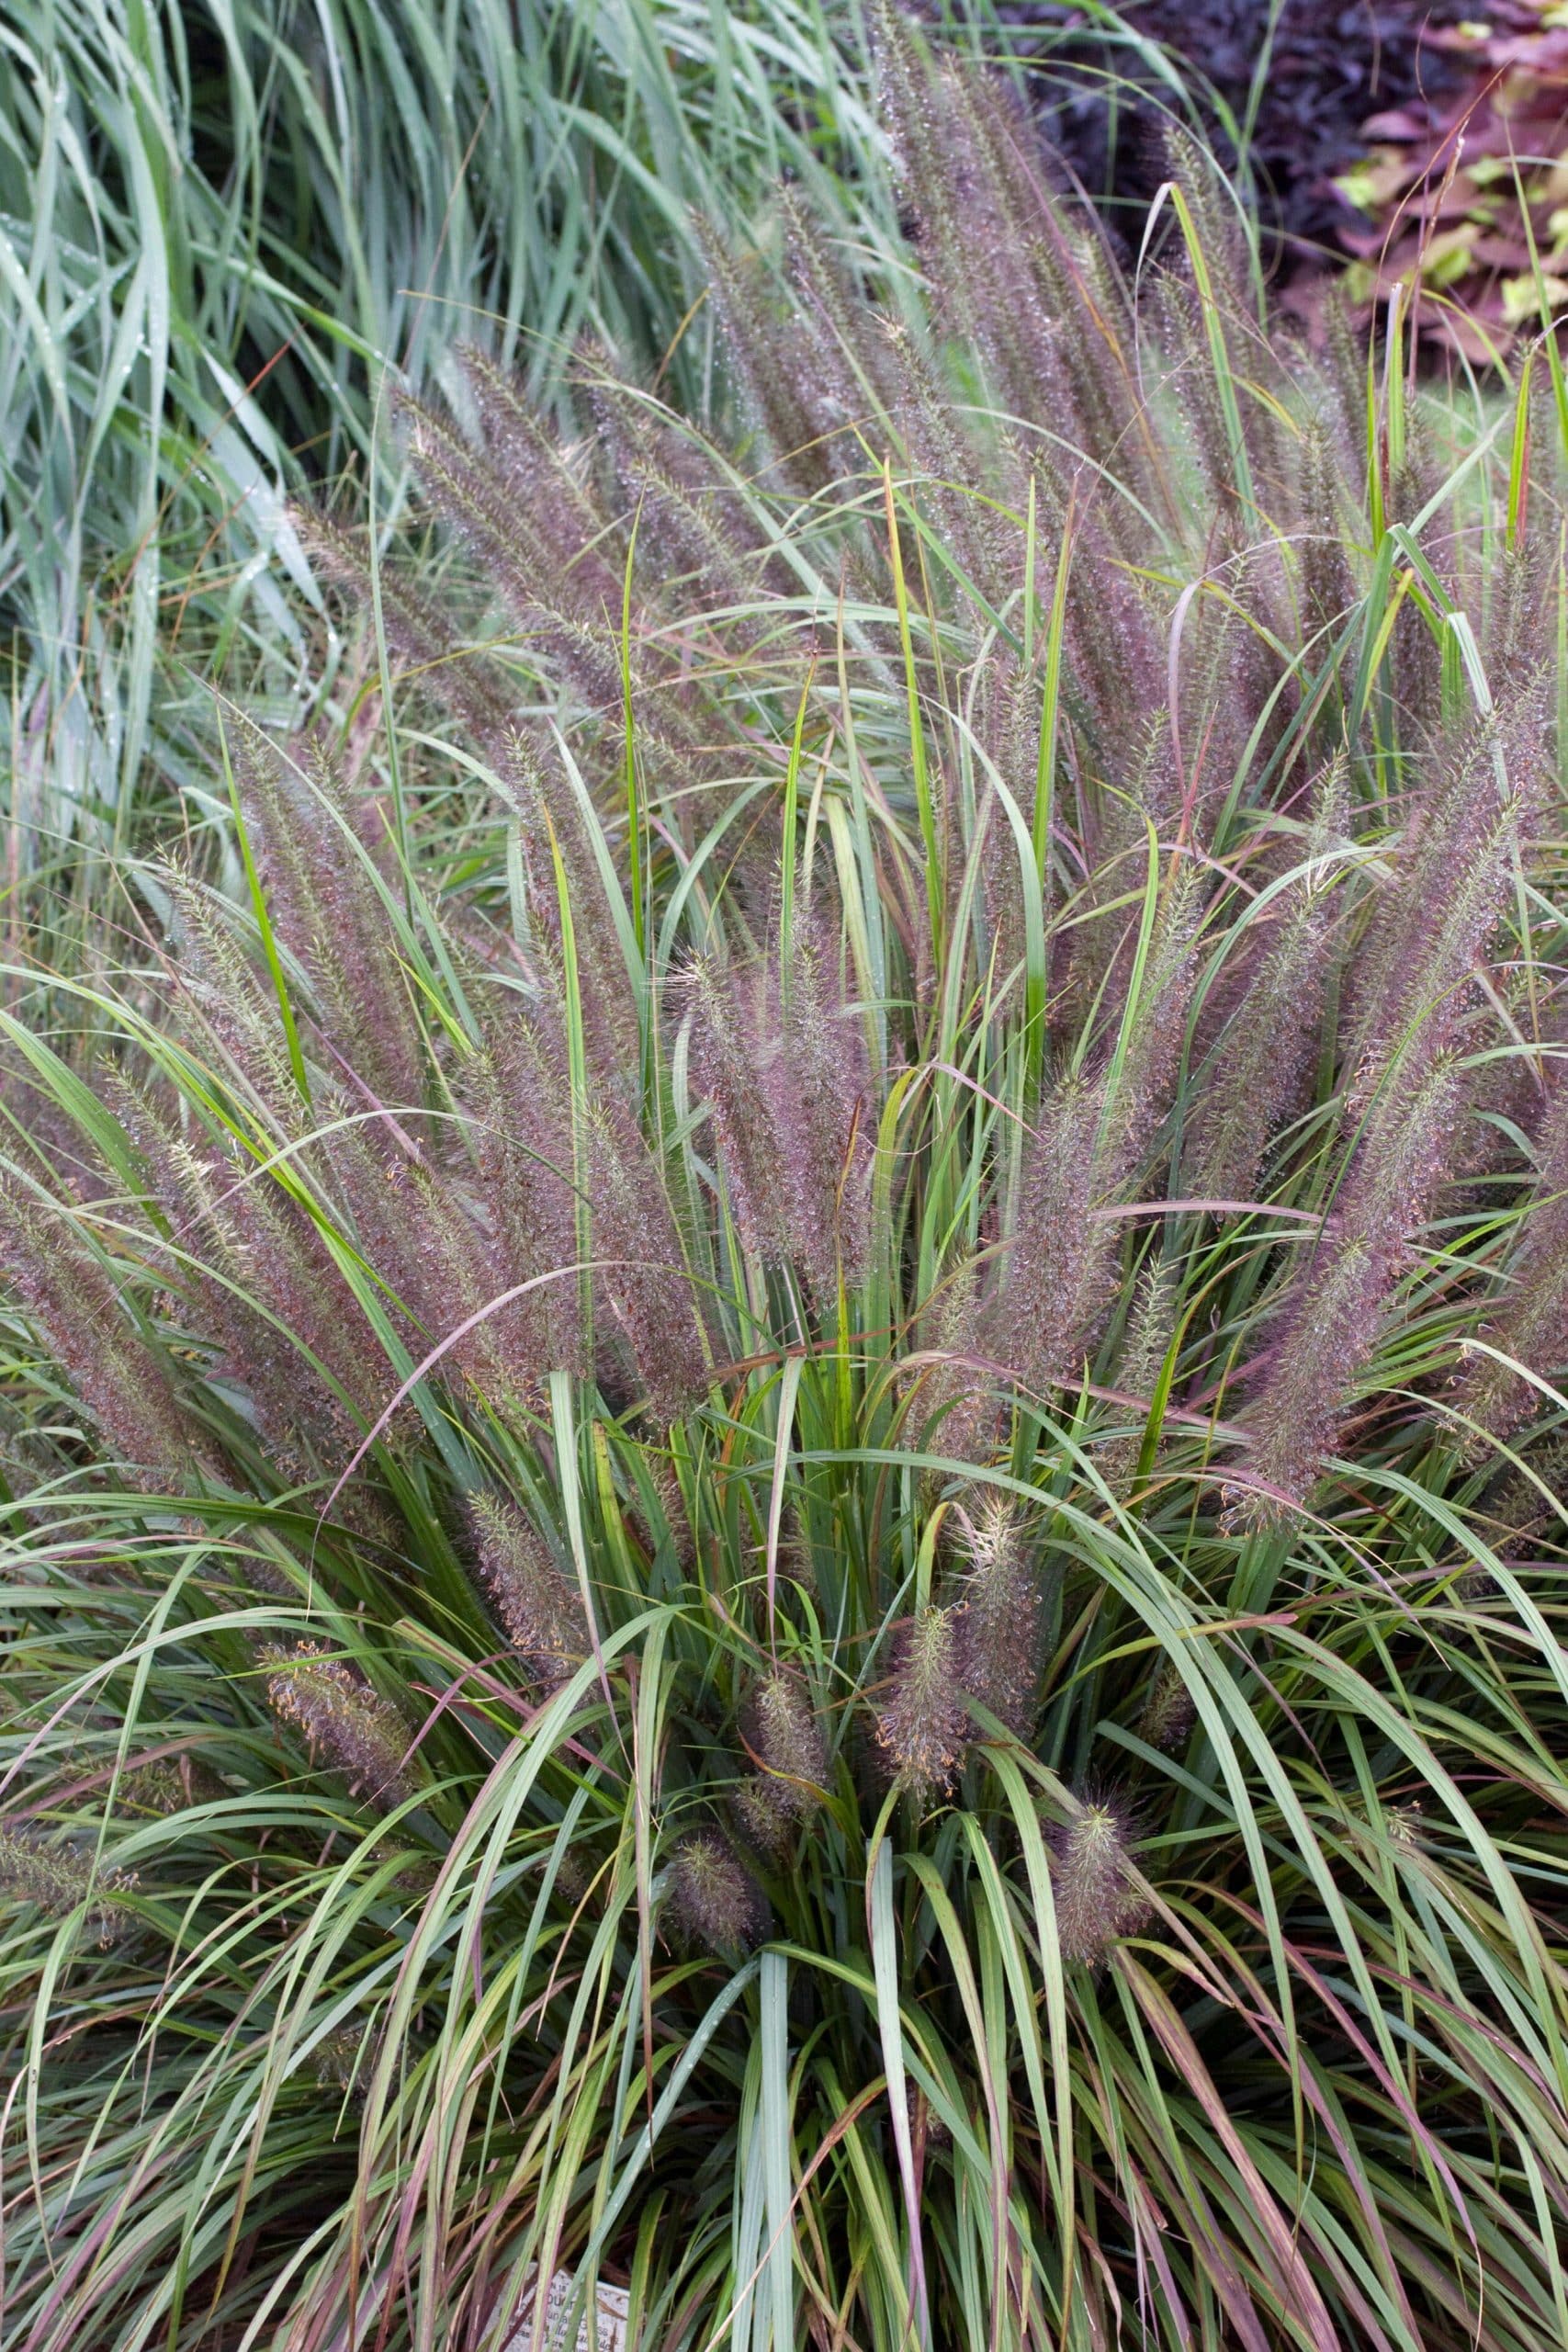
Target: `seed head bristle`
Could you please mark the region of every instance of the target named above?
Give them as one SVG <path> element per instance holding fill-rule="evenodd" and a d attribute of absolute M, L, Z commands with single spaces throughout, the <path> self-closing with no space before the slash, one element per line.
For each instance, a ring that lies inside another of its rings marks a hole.
<path fill-rule="evenodd" d="M 1038 1394 L 1060 1380 L 1077 1378 L 1114 1287 L 1120 1238 L 1112 1223 L 1094 1220 L 1091 1213 L 1110 1171 L 1102 1139 L 1103 1097 L 1101 1087 L 1069 1078 L 1061 1081 L 1041 1109 L 1025 1153 L 1013 1227 L 992 1312 L 992 1350 L 1031 1391 Z"/>
<path fill-rule="evenodd" d="M 1200 1091 L 1187 1151 L 1192 1193 L 1202 1198 L 1248 1200 L 1251 1196 L 1273 1134 L 1286 1117 L 1299 1106 L 1317 1048 L 1325 994 L 1337 951 L 1331 902 L 1324 885 L 1308 876 L 1280 898 L 1278 908 Z M 1323 856 L 1344 825 L 1344 762 L 1337 758 L 1319 786 L 1317 817 L 1305 846 L 1308 860 Z"/>
<path fill-rule="evenodd" d="M 589 1173 L 594 1252 L 599 1282 L 621 1327 L 655 1417 L 663 1424 L 672 1420 L 707 1386 L 707 1356 L 680 1235 L 658 1163 L 627 1112 L 616 1102 L 600 1102 L 589 1110 Z"/>
<path fill-rule="evenodd" d="M 921 1371 L 907 1424 L 907 1442 L 912 1449 L 930 1450 L 949 1460 L 979 1463 L 992 1451 L 1001 1415 L 994 1386 L 972 1360 L 983 1352 L 987 1336 L 987 1304 L 981 1287 L 981 1261 L 973 1256 L 964 1261 L 947 1276 L 936 1296 L 920 1316 L 917 1331 L 917 1352 L 933 1354 L 939 1361 Z"/>
<path fill-rule="evenodd" d="M 871 1164 L 870 1084 L 863 1038 L 857 1019 L 842 999 L 837 981 L 837 959 L 825 922 L 813 910 L 797 907 L 788 937 L 778 940 L 772 1006 L 775 1037 L 762 1076 L 779 1160 L 780 1188 L 791 1253 L 820 1303 L 834 1297 L 840 1273 L 851 1289 L 864 1282 L 868 1262 Z"/>
<path fill-rule="evenodd" d="M 780 1210 L 775 1145 L 762 1071 L 766 1053 L 759 1030 L 760 1006 L 744 994 L 739 977 L 703 957 L 693 962 L 687 976 L 692 1018 L 690 1069 L 694 1091 L 711 1107 L 731 1210 L 743 1245 L 769 1262 L 779 1262 L 786 1253 L 787 1238 Z"/>
<path fill-rule="evenodd" d="M 1460 1408 L 1490 1437 L 1509 1437 L 1540 1407 L 1541 1396 L 1528 1374 L 1552 1379 L 1568 1361 L 1568 1086 L 1558 1072 L 1538 1128 L 1536 1181 L 1526 1205 L 1518 1244 L 1506 1271 L 1507 1283 L 1483 1334 L 1490 1353 L 1473 1351 L 1457 1384 Z"/>
<path fill-rule="evenodd" d="M 1414 1055 L 1411 1067 L 1395 1070 L 1367 1121 L 1354 1164 L 1310 1262 L 1290 1287 L 1281 1307 L 1267 1370 L 1247 1418 L 1255 1438 L 1247 1470 L 1270 1493 L 1236 1491 L 1232 1502 L 1242 1519 L 1261 1524 L 1279 1519 L 1305 1499 L 1334 1444 L 1342 1409 L 1383 1328 L 1393 1287 L 1406 1262 L 1408 1240 L 1425 1220 L 1455 1149 L 1461 1097 L 1454 1063 L 1446 1056 L 1425 1064 Z"/>

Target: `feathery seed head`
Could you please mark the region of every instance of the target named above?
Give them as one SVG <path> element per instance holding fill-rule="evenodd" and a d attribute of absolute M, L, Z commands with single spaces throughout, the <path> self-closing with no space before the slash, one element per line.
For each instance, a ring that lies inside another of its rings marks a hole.
<path fill-rule="evenodd" d="M 1251 957 L 1251 967 L 1199 1094 L 1186 1150 L 1191 1191 L 1200 1198 L 1250 1200 L 1273 1134 L 1303 1102 L 1316 1054 L 1326 989 L 1338 953 L 1332 899 L 1323 881 L 1308 874 L 1283 894 Z M 1306 863 L 1323 856 L 1344 826 L 1345 765 L 1337 758 L 1319 783 L 1316 819 L 1305 842 Z"/>
<path fill-rule="evenodd" d="M 1248 1469 L 1272 1494 L 1235 1492 L 1230 1499 L 1239 1523 L 1270 1524 L 1305 1499 L 1334 1444 L 1341 1411 L 1382 1329 L 1394 1284 L 1407 1261 L 1407 1242 L 1427 1218 L 1453 1152 L 1460 1102 L 1458 1074 L 1450 1058 L 1410 1053 L 1393 1074 L 1366 1121 L 1357 1158 L 1311 1260 L 1287 1292 L 1270 1356 L 1247 1421 L 1256 1434 Z"/>
<path fill-rule="evenodd" d="M 1176 1665 L 1168 1659 L 1156 1669 L 1136 1727 L 1136 1736 L 1150 1746 L 1172 1753 L 1185 1745 L 1195 1721 L 1195 1706 L 1186 1680 Z"/>
<path fill-rule="evenodd" d="M 767 1938 L 773 1922 L 767 1899 L 727 1838 L 717 1829 L 700 1829 L 683 1838 L 673 1851 L 667 1878 L 666 1919 L 678 1939 L 728 1959 L 750 1951 Z"/>
<path fill-rule="evenodd" d="M 503 1310 L 513 1352 L 545 1369 L 581 1370 L 583 1344 L 578 1280 L 562 1274 L 579 1257 L 569 1055 L 553 1005 L 524 1016 L 500 1018 L 492 1023 L 484 1051 L 474 1058 L 468 1076 L 474 1159 L 489 1218 L 497 1273 L 507 1290 L 533 1281 L 538 1285 Z"/>
<path fill-rule="evenodd" d="M 1152 1399 L 1172 1338 L 1174 1283 L 1168 1270 L 1158 1262 L 1141 1275 L 1131 1308 L 1115 1375 L 1117 1387 L 1139 1400 Z M 1100 1456 L 1101 1474 L 1114 1493 L 1124 1494 L 1134 1476 L 1143 1449 L 1144 1430 L 1134 1428 L 1110 1442 Z"/>
<path fill-rule="evenodd" d="M 1527 1421 L 1540 1405 L 1540 1395 L 1527 1373 L 1552 1379 L 1568 1361 L 1568 1085 L 1559 1070 L 1537 1124 L 1535 1180 L 1505 1288 L 1483 1334 L 1493 1354 L 1472 1350 L 1457 1381 L 1459 1408 L 1490 1437 L 1506 1437 Z M 1471 1452 L 1481 1453 L 1483 1441 L 1472 1440 Z"/>
<path fill-rule="evenodd" d="M 970 1256 L 948 1275 L 933 1301 L 921 1312 L 917 1331 L 917 1352 L 932 1354 L 940 1360 L 917 1373 L 918 1387 L 905 1429 L 910 1448 L 927 1448 L 950 1460 L 979 1464 L 990 1453 L 1001 1415 L 994 1386 L 971 1360 L 984 1351 L 987 1306 L 981 1288 L 981 1261 Z"/>
<path fill-rule="evenodd" d="M 1019 1736 L 1027 1734 L 1033 1713 L 1039 1668 L 1041 1597 L 1028 1533 L 1015 1498 L 987 1491 L 971 1513 L 960 1515 L 961 1548 L 967 1564 L 962 1581 L 963 1612 L 959 1625 L 960 1670 L 964 1689 Z"/>
<path fill-rule="evenodd" d="M 1132 1882 L 1131 1868 L 1135 1849 L 1133 1816 L 1124 1800 L 1104 1796 L 1076 1800 L 1068 1819 L 1054 1827 L 1051 1841 L 1056 1924 L 1063 1957 L 1092 1969 L 1101 1965 L 1120 1938 L 1138 1931 L 1150 1916 L 1147 1900 Z"/>
<path fill-rule="evenodd" d="M 223 1787 L 218 1776 L 186 1755 L 155 1758 L 122 1772 L 116 1786 L 116 1805 L 120 1811 L 155 1817 L 170 1817 L 222 1796 Z"/>
<path fill-rule="evenodd" d="M 1560 1426 L 1540 1436 L 1525 1435 L 1513 1441 L 1529 1469 L 1510 1465 L 1487 1491 L 1481 1521 L 1482 1532 L 1501 1559 L 1508 1560 L 1543 1552 L 1551 1556 L 1561 1551 L 1568 1535 L 1568 1429 Z M 1476 1571 L 1489 1588 L 1494 1582 L 1487 1571 Z"/>
<path fill-rule="evenodd" d="M 1102 1194 L 1115 1189 L 1118 1158 L 1107 1138 L 1103 1086 L 1068 1078 L 1062 1080 L 1043 1103 L 1026 1148 L 1010 1241 L 992 1311 L 992 1349 L 1032 1392 L 1078 1376 L 1112 1293 L 1121 1238 L 1113 1223 L 1091 1216 Z"/>
<path fill-rule="evenodd" d="M 556 1688 L 589 1654 L 592 1646 L 579 1591 L 567 1577 L 534 1521 L 510 1498 L 481 1491 L 469 1499 L 469 1519 L 482 1581 L 513 1646 L 546 1685 Z"/>
<path fill-rule="evenodd" d="M 797 908 L 789 938 L 779 938 L 773 1010 L 777 1037 L 762 1079 L 778 1154 L 790 1249 L 820 1301 L 835 1295 L 840 1268 L 848 1287 L 863 1282 L 867 1271 L 872 1145 L 869 1073 L 861 1026 L 840 993 L 833 944 L 824 921 L 810 909 Z"/>
<path fill-rule="evenodd" d="M 747 1744 L 763 1769 L 759 1782 L 773 1807 L 788 1820 L 802 1821 L 818 1807 L 828 1768 L 826 1745 L 806 1683 L 798 1672 L 776 1668 L 758 1681 L 742 1713 L 741 1728 Z"/>
<path fill-rule="evenodd" d="M 744 1247 L 773 1262 L 784 1256 L 786 1244 L 780 1211 L 776 1152 L 762 1072 L 765 1054 L 758 1025 L 759 1005 L 748 1000 L 735 973 L 717 969 L 709 958 L 694 959 L 685 976 L 692 1017 L 690 1069 L 694 1091 L 711 1105 L 731 1210 Z"/>
<path fill-rule="evenodd" d="M 960 1609 L 951 1606 L 931 1606 L 903 1627 L 897 1640 L 888 1687 L 875 1727 L 878 1743 L 895 1776 L 919 1803 L 948 1791 L 971 1736 L 970 1720 L 964 1705 Z"/>
<path fill-rule="evenodd" d="M 600 1281 L 621 1326 L 652 1408 L 660 1422 L 673 1420 L 706 1386 L 707 1368 L 702 1331 L 680 1236 L 658 1163 L 625 1107 L 612 1100 L 592 1105 L 587 1116 L 593 1248 Z"/>
<path fill-rule="evenodd" d="M 378 847 L 321 739 L 310 737 L 286 748 L 249 729 L 241 763 L 241 789 L 261 856 L 263 876 L 279 933 L 297 955 L 308 975 L 329 1053 L 349 1067 L 375 1099 L 397 1107 L 416 1106 L 423 1100 L 425 1050 L 378 876 Z"/>
<path fill-rule="evenodd" d="M 381 561 L 373 573 L 367 553 L 341 524 L 313 506 L 301 503 L 288 509 L 290 522 L 323 579 L 344 592 L 368 623 L 377 623 L 395 660 L 451 708 L 479 743 L 493 750 L 501 745 L 510 723 L 515 690 L 496 665 L 467 653 L 459 660 L 453 659 L 451 614 L 430 599 L 414 566 Z"/>
<path fill-rule="evenodd" d="M 63 1212 L 51 1213 L 12 1179 L 0 1177 L 0 1270 L 70 1375 L 87 1411 L 112 1445 L 121 1452 L 147 1491 L 176 1491 L 197 1470 L 210 1469 L 197 1435 L 186 1419 L 164 1358 L 130 1321 L 121 1285 Z"/>
<path fill-rule="evenodd" d="M 400 1804 L 415 1785 L 405 1768 L 410 1738 L 399 1710 L 324 1646 L 308 1641 L 290 1647 L 266 1646 L 261 1653 L 268 1702 L 276 1718 L 303 1733 L 311 1751 L 346 1776 L 353 1792 L 383 1808 Z"/>
<path fill-rule="evenodd" d="M 50 1845 L 30 1832 L 0 1829 L 0 1903 L 37 1908 L 51 1917 L 62 1918 L 82 1909 L 85 1920 L 99 1947 L 107 1950 L 127 1933 L 132 1922 L 125 1899 L 138 1888 L 138 1875 L 115 1870 L 95 1871 L 91 1860 L 68 1845 Z"/>
<path fill-rule="evenodd" d="M 743 1779 L 731 1793 L 730 1803 L 735 1826 L 742 1841 L 770 1867 L 777 1870 L 788 1861 L 797 1825 L 795 1814 L 781 1794 L 781 1784 L 769 1777 L 752 1775 Z"/>

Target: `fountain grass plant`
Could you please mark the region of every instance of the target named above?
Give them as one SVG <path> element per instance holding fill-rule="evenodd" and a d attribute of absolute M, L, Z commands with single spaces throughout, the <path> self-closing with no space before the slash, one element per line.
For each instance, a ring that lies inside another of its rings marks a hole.
<path fill-rule="evenodd" d="M 585 345 L 568 440 L 478 354 L 445 411 L 401 400 L 396 427 L 451 543 L 439 575 L 321 515 L 299 526 L 367 631 L 361 692 L 308 742 L 225 728 L 234 868 L 212 833 L 123 867 L 119 948 L 82 978 L 17 965 L 7 1045 L 3 1923 L 5 2341 L 22 2348 L 493 2346 L 543 2336 L 539 2277 L 621 2285 L 639 2346 L 1529 2351 L 1564 2334 L 1563 1561 L 1562 419 L 1545 356 L 1515 411 L 1442 435 L 1402 376 L 1270 338 L 1201 157 L 1180 147 L 1136 274 L 1047 186 L 1005 99 L 876 17 L 909 246 L 887 269 L 786 196 L 750 243 L 708 243 L 725 368 L 711 436 Z"/>

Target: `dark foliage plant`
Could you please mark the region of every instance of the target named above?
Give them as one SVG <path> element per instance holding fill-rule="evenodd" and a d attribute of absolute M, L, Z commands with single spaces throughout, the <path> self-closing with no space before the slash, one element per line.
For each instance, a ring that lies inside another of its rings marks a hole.
<path fill-rule="evenodd" d="M 1424 51 L 1450 66 L 1450 76 L 1368 119 L 1369 153 L 1339 180 L 1342 190 L 1364 217 L 1340 223 L 1340 241 L 1353 256 L 1347 285 L 1355 300 L 1371 307 L 1402 296 L 1414 323 L 1430 343 L 1474 360 L 1495 361 L 1520 335 L 1549 326 L 1568 303 L 1568 137 L 1563 99 L 1568 87 L 1568 27 L 1551 0 L 1504 0 L 1485 16 L 1425 28 Z"/>
<path fill-rule="evenodd" d="M 367 620 L 366 693 L 297 744 L 227 728 L 234 832 L 126 869 L 121 952 L 78 982 L 19 967 L 6 1037 L 6 1479 L 0 1861 L 6 2343 L 21 2348 L 501 2346 L 613 2281 L 642 2346 L 1539 2348 L 1563 2326 L 1563 1363 L 1561 435 L 1549 401 L 1444 455 L 1341 336 L 1317 362 L 1261 331 L 1202 157 L 1180 145 L 1162 202 L 1179 232 L 1134 294 L 1092 223 L 1055 204 L 1010 105 L 880 14 L 875 30 L 910 244 L 888 265 L 826 237 L 788 194 L 750 248 L 710 245 L 725 365 L 709 434 L 585 346 L 576 439 L 559 439 L 488 362 L 468 359 L 451 412 L 395 404 L 444 538 L 399 563 L 339 518 L 300 524 Z"/>
<path fill-rule="evenodd" d="M 1060 5 L 1058 0 L 998 0 L 996 14 L 1015 56 L 1027 62 L 1030 100 L 1048 141 L 1130 237 L 1163 176 L 1161 128 L 1170 115 L 1193 122 L 1229 169 L 1245 163 L 1256 188 L 1258 221 L 1276 273 L 1333 246 L 1348 216 L 1335 178 L 1362 164 L 1368 118 L 1403 108 L 1438 106 L 1467 78 L 1458 62 L 1424 38 L 1466 16 L 1461 0 L 1131 0 L 1124 8 Z"/>

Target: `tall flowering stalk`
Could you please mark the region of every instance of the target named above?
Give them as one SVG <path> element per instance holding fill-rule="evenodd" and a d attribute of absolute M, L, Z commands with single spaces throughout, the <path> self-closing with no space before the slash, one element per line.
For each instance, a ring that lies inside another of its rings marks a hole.
<path fill-rule="evenodd" d="M 137 1327 L 123 1289 L 105 1258 L 62 1216 L 9 1181 L 0 1185 L 0 1258 L 11 1288 L 49 1350 L 65 1372 L 107 1443 L 152 1490 L 181 1487 L 199 1468 L 207 1453 L 201 1437 L 182 1406 L 164 1360 Z"/>
<path fill-rule="evenodd" d="M 1342 1412 L 1386 1325 L 1395 1282 L 1411 1261 L 1411 1249 L 1428 1216 L 1449 1164 L 1463 1099 L 1453 1060 L 1443 1056 L 1421 1069 L 1395 1068 L 1369 1114 L 1349 1174 L 1304 1269 L 1288 1292 L 1270 1341 L 1269 1364 L 1247 1415 L 1255 1442 L 1246 1467 L 1258 1487 L 1247 1507 L 1264 1520 L 1305 1498 L 1335 1441 Z"/>
<path fill-rule="evenodd" d="M 1525 1204 L 1518 1246 L 1505 1268 L 1505 1285 L 1480 1335 L 1486 1351 L 1475 1351 L 1458 1385 L 1461 1408 L 1488 1437 L 1508 1437 L 1542 1405 L 1538 1380 L 1550 1381 L 1568 1362 L 1568 1091 L 1554 1066 L 1551 1087 L 1538 1125 L 1535 1184 Z"/>

